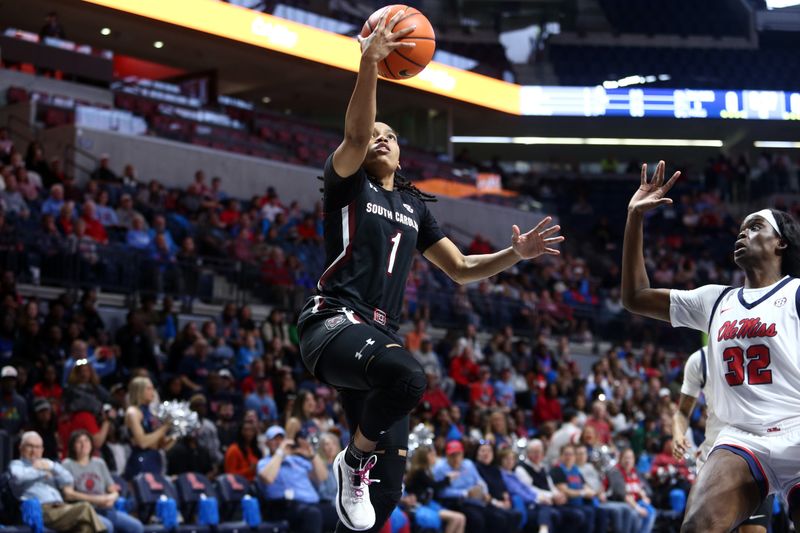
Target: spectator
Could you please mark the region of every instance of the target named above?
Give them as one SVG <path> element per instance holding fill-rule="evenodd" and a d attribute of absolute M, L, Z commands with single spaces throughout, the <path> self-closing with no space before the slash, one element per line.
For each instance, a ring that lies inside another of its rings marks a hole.
<path fill-rule="evenodd" d="M 552 506 L 552 502 L 548 502 L 545 498 L 540 498 L 538 493 L 532 486 L 524 484 L 513 472 L 517 461 L 516 453 L 511 449 L 507 448 L 498 452 L 499 461 L 502 478 L 510 496 L 519 498 L 526 509 L 529 523 L 536 523 L 539 527 L 539 533 L 549 533 L 554 530 L 555 519 L 558 515 Z M 525 530 L 532 530 L 530 527 Z"/>
<path fill-rule="evenodd" d="M 534 427 L 548 422 L 559 422 L 562 418 L 561 404 L 558 397 L 558 387 L 556 383 L 549 383 L 542 392 L 538 394 L 536 403 L 533 415 Z"/>
<path fill-rule="evenodd" d="M 478 381 L 470 385 L 470 406 L 480 409 L 485 409 L 493 407 L 496 405 L 494 393 L 494 389 L 491 383 L 491 373 L 488 366 L 482 365 L 479 371 Z"/>
<path fill-rule="evenodd" d="M 74 483 L 63 488 L 67 501 L 82 501 L 90 503 L 108 531 L 123 533 L 143 533 L 143 525 L 139 520 L 124 512 L 117 510 L 114 505 L 119 497 L 119 488 L 114 482 L 104 460 L 93 456 L 92 437 L 84 430 L 78 430 L 70 436 L 68 444 L 68 458 L 64 460 L 63 466 L 72 476 Z"/>
<path fill-rule="evenodd" d="M 255 379 L 255 383 L 256 389 L 245 398 L 245 408 L 254 410 L 258 415 L 259 421 L 267 424 L 277 421 L 280 415 L 278 411 L 277 406 L 272 395 L 272 388 L 269 380 L 266 376 L 262 376 Z M 254 364 L 258 361 L 257 359 Z"/>
<path fill-rule="evenodd" d="M 545 464 L 551 464 L 556 461 L 559 456 L 559 451 L 567 444 L 577 444 L 581 433 L 581 429 L 578 425 L 578 412 L 573 408 L 569 407 L 563 411 L 562 419 L 563 424 L 551 437 L 545 459 Z"/>
<path fill-rule="evenodd" d="M 639 533 L 650 533 L 653 529 L 657 513 L 650 503 L 646 484 L 640 478 L 635 467 L 635 456 L 632 449 L 626 448 L 620 456 L 620 462 L 610 470 L 608 476 L 610 496 L 611 500 L 625 502 L 635 511 L 639 519 L 638 526 L 635 530 Z"/>
<path fill-rule="evenodd" d="M 428 402 L 432 415 L 435 416 L 440 410 L 450 408 L 451 402 L 448 396 L 440 385 L 439 380 L 435 374 L 426 373 L 427 385 L 426 389 L 422 397 L 421 402 Z"/>
<path fill-rule="evenodd" d="M 173 476 L 194 472 L 200 473 L 207 477 L 214 478 L 220 465 L 212 461 L 211 457 L 206 449 L 199 445 L 196 433 L 193 432 L 178 439 L 166 454 L 167 470 L 168 475 Z"/>
<path fill-rule="evenodd" d="M 232 444 L 236 439 L 238 435 L 238 421 L 234 418 L 235 412 L 233 402 L 227 398 L 217 401 L 217 417 L 215 424 L 217 428 L 220 441 L 222 446 L 226 447 Z"/>
<path fill-rule="evenodd" d="M 407 349 L 413 354 L 420 351 L 424 340 L 428 339 L 427 328 L 427 322 L 423 319 L 417 319 L 414 324 L 414 329 L 408 332 L 405 337 L 405 344 Z"/>
<path fill-rule="evenodd" d="M 129 375 L 134 369 L 144 368 L 156 371 L 159 367 L 155 355 L 153 342 L 148 332 L 142 314 L 137 311 L 129 311 L 126 324 L 118 330 L 115 339 L 116 343 L 120 348 L 119 366 L 123 369 L 123 375 Z"/>
<path fill-rule="evenodd" d="M 245 477 L 248 481 L 252 482 L 255 478 L 257 471 L 257 465 L 263 456 L 263 454 L 259 446 L 257 436 L 258 430 L 257 426 L 250 422 L 243 422 L 240 427 L 236 441 L 231 444 L 225 453 L 224 462 L 224 470 L 226 474 L 233 474 Z"/>
<path fill-rule="evenodd" d="M 492 524 L 502 531 L 514 531 L 518 529 L 521 518 L 521 514 L 513 509 L 510 495 L 502 476 L 501 470 L 495 462 L 494 447 L 491 442 L 484 442 L 479 445 L 476 455 L 476 467 L 479 474 L 486 484 L 491 498 L 488 507 L 494 518 Z"/>
<path fill-rule="evenodd" d="M 52 37 L 60 39 L 66 39 L 66 34 L 59 20 L 56 12 L 50 11 L 45 18 L 45 22 L 39 32 L 39 36 L 42 41 L 47 37 Z"/>
<path fill-rule="evenodd" d="M 50 188 L 49 196 L 43 203 L 41 207 L 41 215 L 52 215 L 54 218 L 58 216 L 62 206 L 64 205 L 64 189 L 62 185 L 58 184 L 54 184 Z"/>
<path fill-rule="evenodd" d="M 169 249 L 172 254 L 178 253 L 178 248 L 168 228 L 167 229 L 166 218 L 161 214 L 156 214 L 153 218 L 153 224 L 149 231 L 150 241 L 153 242 L 158 235 L 163 235 Z"/>
<path fill-rule="evenodd" d="M 336 456 L 341 450 L 341 444 L 337 436 L 329 432 L 320 434 L 319 441 L 318 457 L 323 461 L 327 468 L 328 474 L 326 480 L 314 482 L 321 501 L 331 505 L 335 505 L 335 499 L 337 490 L 337 486 L 333 468 L 333 462 Z"/>
<path fill-rule="evenodd" d="M 465 515 L 468 529 L 482 532 L 487 531 L 494 520 L 499 520 L 491 508 L 486 506 L 491 500 L 486 483 L 479 475 L 474 463 L 470 460 L 464 458 L 464 451 L 463 444 L 459 441 L 449 441 L 445 447 L 446 459 L 439 459 L 432 469 L 435 482 L 441 482 L 449 476 L 451 482 L 444 486 L 437 492 L 437 496 L 445 507 L 461 512 Z"/>
<path fill-rule="evenodd" d="M 577 509 L 567 506 L 567 497 L 556 486 L 544 461 L 544 446 L 541 440 L 533 439 L 528 443 L 526 459 L 518 464 L 514 471 L 515 476 L 526 486 L 532 487 L 538 493 L 537 501 L 545 505 L 552 505 L 555 516 L 555 521 L 561 524 L 572 524 L 573 529 L 577 531 L 586 525 L 584 514 Z"/>
<path fill-rule="evenodd" d="M 559 464 L 552 471 L 552 479 L 557 489 L 567 497 L 569 506 L 581 512 L 584 517 L 584 526 L 589 533 L 606 531 L 608 518 L 604 510 L 596 507 L 592 503 L 597 494 L 586 485 L 584 479 L 575 463 L 575 446 L 568 444 L 562 448 Z"/>
<path fill-rule="evenodd" d="M 196 436 L 199 446 L 206 451 L 215 465 L 221 464 L 224 460 L 223 449 L 221 445 L 217 429 L 213 422 L 207 416 L 207 401 L 204 395 L 200 394 L 194 394 L 190 400 L 190 409 L 196 413 L 200 426 L 196 431 Z"/>
<path fill-rule="evenodd" d="M 28 408 L 25 399 L 18 394 L 16 390 L 17 386 L 18 370 L 14 367 L 9 365 L 3 367 L 0 371 L 0 429 L 5 430 L 14 440 L 22 428 L 28 424 Z"/>
<path fill-rule="evenodd" d="M 138 473 L 146 472 L 161 473 L 163 468 L 160 450 L 170 448 L 174 443 L 174 438 L 167 436 L 170 426 L 169 420 L 159 422 L 150 411 L 150 404 L 155 400 L 155 390 L 151 381 L 145 377 L 136 377 L 131 382 L 129 386 L 130 405 L 125 412 L 125 425 L 131 436 L 132 450 L 125 467 L 124 478 L 131 481 Z"/>
<path fill-rule="evenodd" d="M 108 244 L 108 236 L 104 227 L 97 217 L 95 203 L 91 201 L 86 201 L 83 206 L 82 211 L 82 219 L 86 225 L 86 235 L 90 237 L 100 244 Z"/>
<path fill-rule="evenodd" d="M 333 526 L 337 521 L 335 509 L 330 504 L 322 503 L 311 481 L 321 482 L 327 478 L 328 470 L 322 459 L 314 454 L 306 437 L 299 435 L 296 442 L 285 437 L 285 432 L 281 426 L 272 426 L 266 431 L 267 445 L 271 455 L 260 460 L 257 466 L 259 489 L 267 502 L 268 515 L 288 520 L 291 530 L 300 533 L 319 533 Z M 287 499 L 286 494 L 292 494 L 292 498 Z"/>
<path fill-rule="evenodd" d="M 59 385 L 56 367 L 51 363 L 47 364 L 42 375 L 42 380 L 35 384 L 32 390 L 34 397 L 49 400 L 53 406 L 60 405 L 63 392 L 61 385 Z"/>
<path fill-rule="evenodd" d="M 457 355 L 452 360 L 450 366 L 450 377 L 455 381 L 455 391 L 456 397 L 462 400 L 467 400 L 470 395 L 470 390 L 471 384 L 479 379 L 479 367 L 475 362 L 472 347 L 466 342 L 459 341 Z"/>
<path fill-rule="evenodd" d="M 495 409 L 490 412 L 488 419 L 487 426 L 484 432 L 484 438 L 498 449 L 502 448 L 509 447 L 513 444 L 514 437 L 509 430 L 508 415 L 503 411 L 499 409 Z"/>
<path fill-rule="evenodd" d="M 104 184 L 121 184 L 122 180 L 109 168 L 109 155 L 104 153 L 100 155 L 98 166 L 91 174 L 90 178 Z"/>
<path fill-rule="evenodd" d="M 283 348 L 291 350 L 292 352 L 296 352 L 296 347 L 292 342 L 288 324 L 285 319 L 285 312 L 274 307 L 262 327 L 262 333 L 265 344 L 270 345 L 273 339 L 277 337 L 281 340 L 281 344 Z"/>
<path fill-rule="evenodd" d="M 133 226 L 133 222 L 136 216 L 142 216 L 133 206 L 133 200 L 130 194 L 125 193 L 120 198 L 120 205 L 116 211 L 118 225 L 127 229 L 131 229 Z"/>
<path fill-rule="evenodd" d="M 19 215 L 29 210 L 24 197 L 19 188 L 17 178 L 12 174 L 4 176 L 5 184 L 5 189 L 0 194 L 0 206 L 5 212 Z"/>
<path fill-rule="evenodd" d="M 109 196 L 108 191 L 103 190 L 98 193 L 96 206 L 95 207 L 97 220 L 105 227 L 116 227 L 120 225 L 116 211 L 109 206 Z"/>
<path fill-rule="evenodd" d="M 581 445 L 575 448 L 576 458 L 575 463 L 584 479 L 587 487 L 594 491 L 596 495 L 595 505 L 606 513 L 615 532 L 624 533 L 638 533 L 638 520 L 635 511 L 626 503 L 608 500 L 605 487 L 607 482 L 595 466 L 589 462 L 587 446 Z"/>
<path fill-rule="evenodd" d="M 286 432 L 287 438 L 293 438 L 300 431 L 309 436 L 318 435 L 322 430 L 313 418 L 317 410 L 317 401 L 313 393 L 307 390 L 301 390 L 298 395 L 286 424 Z"/>
<path fill-rule="evenodd" d="M 432 468 L 436 461 L 435 448 L 422 445 L 417 448 L 412 457 L 410 467 L 406 477 L 406 491 L 413 496 L 418 504 L 429 506 L 436 510 L 444 525 L 444 533 L 464 533 L 466 525 L 466 516 L 462 513 L 446 509 L 434 499 L 435 494 L 449 485 L 451 481 L 459 475 L 456 471 L 449 472 L 440 482 L 434 480 Z"/>
<path fill-rule="evenodd" d="M 219 177 L 213 177 L 211 183 L 211 187 L 207 194 L 210 199 L 218 203 L 224 202 L 228 199 L 228 195 L 222 189 L 222 179 Z"/>
<path fill-rule="evenodd" d="M 37 398 L 33 404 L 33 420 L 27 430 L 36 432 L 42 437 L 44 448 L 43 457 L 56 461 L 60 458 L 56 419 L 50 401 L 44 398 Z"/>
<path fill-rule="evenodd" d="M 11 490 L 17 500 L 36 499 L 41 503 L 44 525 L 49 528 L 58 532 L 83 533 L 99 533 L 107 531 L 107 527 L 100 519 L 88 502 L 69 504 L 65 503 L 60 490 L 74 483 L 73 477 L 61 464 L 42 457 L 43 447 L 41 436 L 34 432 L 27 432 L 22 435 L 20 446 L 20 459 L 12 461 L 9 466 L 10 477 L 9 481 Z"/>
<path fill-rule="evenodd" d="M 594 428 L 598 441 L 603 444 L 609 444 L 611 441 L 611 427 L 607 419 L 608 418 L 606 406 L 604 402 L 597 399 L 592 405 L 592 415 L 587 419 L 586 426 Z"/>
<path fill-rule="evenodd" d="M 135 215 L 130 228 L 126 234 L 126 244 L 131 247 L 138 250 L 146 250 L 151 247 L 152 239 L 151 233 L 147 229 L 144 217 L 140 215 Z"/>

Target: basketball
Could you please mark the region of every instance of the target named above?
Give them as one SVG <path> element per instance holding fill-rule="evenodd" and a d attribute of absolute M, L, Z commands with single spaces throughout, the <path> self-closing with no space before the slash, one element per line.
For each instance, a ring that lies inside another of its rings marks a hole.
<path fill-rule="evenodd" d="M 400 4 L 388 6 L 375 11 L 364 24 L 360 35 L 365 38 L 370 35 L 377 25 L 381 16 L 385 10 L 389 10 L 386 19 L 387 26 L 394 15 L 401 10 L 405 10 L 405 14 L 398 21 L 392 31 L 396 32 L 416 24 L 416 29 L 401 39 L 403 41 L 416 43 L 415 48 L 408 48 L 396 49 L 378 64 L 378 71 L 382 77 L 395 80 L 408 79 L 420 73 L 430 63 L 435 51 L 435 36 L 433 28 L 429 21 L 420 11 L 415 8 Z"/>

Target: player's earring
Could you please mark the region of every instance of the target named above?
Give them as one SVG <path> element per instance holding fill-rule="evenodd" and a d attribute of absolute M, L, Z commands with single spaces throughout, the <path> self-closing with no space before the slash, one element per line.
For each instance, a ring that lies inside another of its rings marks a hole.
<path fill-rule="evenodd" d="M 403 169 L 402 168 L 400 162 L 398 160 L 397 170 Z"/>

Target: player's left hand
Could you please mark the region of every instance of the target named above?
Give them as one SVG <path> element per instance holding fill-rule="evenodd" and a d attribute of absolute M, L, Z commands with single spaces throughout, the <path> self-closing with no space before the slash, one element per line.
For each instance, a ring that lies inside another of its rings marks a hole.
<path fill-rule="evenodd" d="M 517 225 L 512 225 L 512 247 L 515 252 L 522 259 L 532 259 L 544 254 L 551 255 L 560 255 L 560 251 L 552 247 L 552 246 L 565 240 L 565 236 L 553 236 L 561 230 L 560 225 L 545 227 L 552 221 L 552 217 L 548 216 L 543 219 L 532 229 L 523 235 Z"/>
<path fill-rule="evenodd" d="M 678 460 L 683 459 L 688 451 L 689 447 L 688 439 L 684 436 L 680 436 L 673 439 L 672 448 L 672 454 L 674 458 Z"/>

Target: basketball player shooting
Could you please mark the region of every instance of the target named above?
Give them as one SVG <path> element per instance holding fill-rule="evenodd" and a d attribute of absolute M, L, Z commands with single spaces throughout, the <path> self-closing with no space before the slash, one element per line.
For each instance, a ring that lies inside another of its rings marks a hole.
<path fill-rule="evenodd" d="M 768 494 L 778 493 L 786 500 L 795 528 L 800 527 L 800 359 L 796 352 L 800 342 L 800 279 L 800 226 L 789 214 L 778 210 L 764 209 L 748 215 L 742 223 L 734 248 L 734 261 L 745 273 L 745 286 L 736 288 L 710 284 L 690 291 L 650 287 L 643 254 L 643 223 L 645 212 L 673 202 L 666 196 L 681 174 L 677 172 L 665 182 L 665 163 L 660 161 L 650 181 L 643 164 L 640 186 L 629 202 L 623 249 L 622 286 L 623 305 L 631 312 L 709 333 L 706 394 L 723 426 L 690 494 L 681 531 L 685 533 L 729 532 L 750 517 Z"/>
<path fill-rule="evenodd" d="M 432 199 L 398 174 L 400 153 L 396 132 L 387 124 L 375 122 L 378 64 L 397 48 L 414 45 L 398 41 L 415 27 L 393 32 L 395 24 L 404 14 L 400 11 L 387 21 L 386 10 L 371 35 L 359 39 L 362 54 L 356 84 L 346 113 L 344 140 L 325 163 L 323 192 L 326 269 L 318 282 L 318 294 L 307 302 L 298 320 L 301 356 L 306 367 L 320 380 L 337 388 L 354 438 L 335 459 L 333 466 L 338 488 L 335 506 L 340 519 L 337 531 L 379 530 L 400 499 L 408 444 L 409 414 L 417 405 L 427 384 L 424 372 L 396 334 L 405 286 L 415 248 L 460 285 L 490 277 L 525 259 L 531 259 L 544 254 L 559 255 L 554 246 L 563 241 L 558 225 L 547 227 L 552 218 L 547 217 L 524 235 L 513 225 L 510 247 L 492 254 L 464 256 L 442 232 L 425 202 Z"/>

